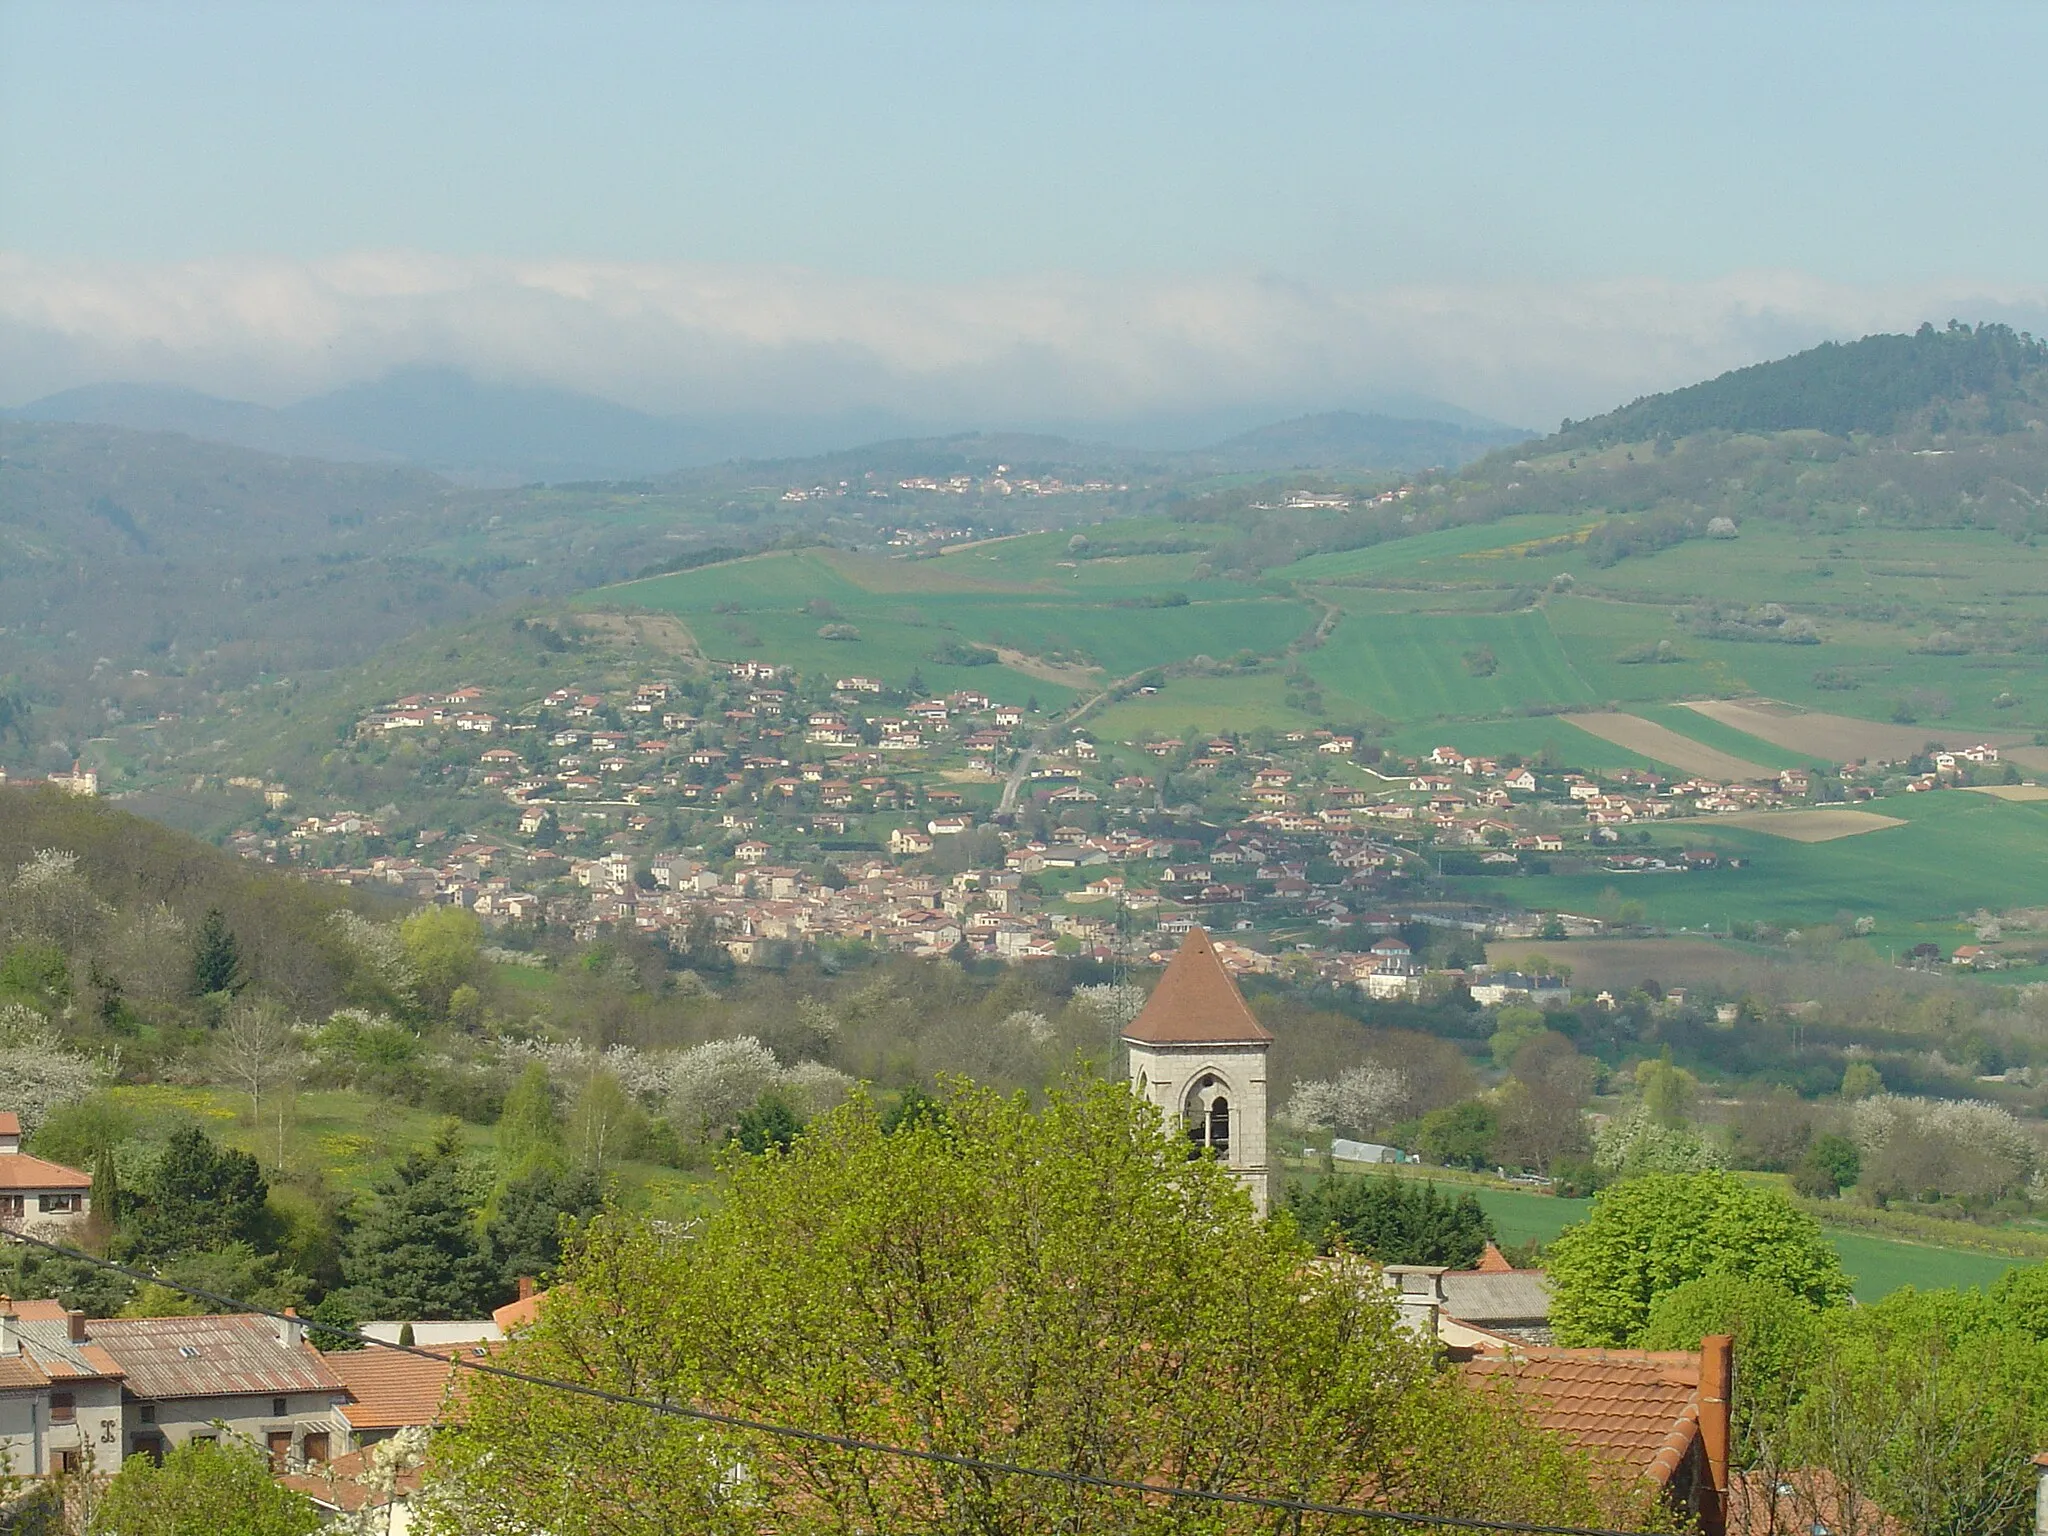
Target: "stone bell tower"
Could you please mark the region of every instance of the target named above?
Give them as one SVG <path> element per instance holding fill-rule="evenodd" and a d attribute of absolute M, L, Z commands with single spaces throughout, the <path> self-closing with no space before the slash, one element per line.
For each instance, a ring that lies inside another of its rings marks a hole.
<path fill-rule="evenodd" d="M 1170 1124 L 1179 1124 L 1195 1146 L 1212 1150 L 1250 1192 L 1260 1216 L 1268 1215 L 1267 1118 L 1267 1054 L 1273 1038 L 1251 1013 L 1204 929 L 1193 930 L 1167 967 L 1147 1003 L 1123 1032 L 1133 1090 L 1158 1108 Z"/>

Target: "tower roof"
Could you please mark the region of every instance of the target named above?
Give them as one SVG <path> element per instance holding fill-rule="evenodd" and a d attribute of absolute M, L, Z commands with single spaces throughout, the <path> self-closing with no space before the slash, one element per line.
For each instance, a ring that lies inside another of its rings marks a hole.
<path fill-rule="evenodd" d="M 1203 928 L 1194 928 L 1174 956 L 1143 1009 L 1123 1031 L 1123 1039 L 1142 1045 L 1267 1045 L 1274 1036 L 1254 1017 Z"/>

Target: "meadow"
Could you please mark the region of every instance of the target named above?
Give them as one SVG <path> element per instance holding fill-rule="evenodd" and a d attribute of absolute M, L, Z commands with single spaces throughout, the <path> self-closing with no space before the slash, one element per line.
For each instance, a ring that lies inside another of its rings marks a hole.
<path fill-rule="evenodd" d="M 1908 1285 L 1918 1289 L 1989 1287 L 2006 1271 L 2026 1261 L 1975 1252 L 1893 1240 L 1823 1226 L 1823 1232 L 1840 1257 L 1859 1301 L 1868 1303 Z M 1554 1240 L 1566 1226 L 1585 1219 L 1594 1202 L 1495 1186 L 1458 1183 L 1443 1186 L 1453 1195 L 1470 1192 L 1491 1219 L 1503 1244 Z"/>
<path fill-rule="evenodd" d="M 1744 867 L 1695 870 L 1684 874 L 1628 875 L 1614 873 L 1467 879 L 1458 883 L 1538 908 L 1595 913 L 1620 901 L 1639 903 L 1646 921 L 1667 928 L 1704 927 L 1725 933 L 1732 922 L 1764 922 L 1787 928 L 1833 923 L 1840 912 L 1873 917 L 1879 926 L 1872 947 L 1952 935 L 1953 915 L 1986 907 L 1997 910 L 2048 903 L 2048 804 L 1946 791 L 1886 799 L 1883 809 L 1906 824 L 1831 841 L 1803 845 L 1758 830 L 1696 820 L 1659 835 L 1744 858 Z M 1939 919 L 1942 932 L 1922 931 L 1927 921 Z"/>

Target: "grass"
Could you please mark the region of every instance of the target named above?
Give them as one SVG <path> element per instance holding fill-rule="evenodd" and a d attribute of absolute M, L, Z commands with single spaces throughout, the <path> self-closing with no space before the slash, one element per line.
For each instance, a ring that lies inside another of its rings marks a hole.
<path fill-rule="evenodd" d="M 1608 873 L 1467 880 L 1464 884 L 1531 907 L 1593 912 L 1614 897 L 1641 903 L 1648 920 L 1660 926 L 1726 928 L 1732 920 L 1797 926 L 1831 923 L 1841 911 L 1875 917 L 1881 930 L 1900 930 L 1986 906 L 1996 910 L 2048 903 L 2048 804 L 2004 802 L 1988 796 L 1942 792 L 1885 800 L 1884 813 L 1904 818 L 1906 825 L 1825 843 L 1801 845 L 1757 831 L 1696 822 L 1658 834 L 1693 846 L 1717 848 L 1748 859 L 1746 868 L 1702 870 L 1680 875 L 1629 877 Z"/>
<path fill-rule="evenodd" d="M 1658 771 L 1662 765 L 1583 730 L 1560 717 L 1520 717 L 1502 720 L 1437 724 L 1405 728 L 1391 736 L 1387 743 L 1395 752 L 1408 756 L 1424 756 L 1436 745 L 1449 745 L 1468 755 L 1499 757 L 1513 753 L 1530 760 L 1551 748 L 1559 761 L 1572 767 L 1596 771 L 1629 768 Z"/>
<path fill-rule="evenodd" d="M 353 1198 L 365 1198 L 409 1151 L 429 1145 L 450 1117 L 346 1089 L 325 1089 L 298 1094 L 286 1123 L 284 1166 L 291 1171 L 313 1174 Z M 262 1127 L 250 1124 L 247 1097 L 225 1088 L 152 1085 L 114 1087 L 112 1097 L 137 1118 L 139 1136 L 158 1141 L 184 1125 L 197 1125 L 220 1143 L 254 1152 L 267 1169 L 276 1163 L 278 1148 L 274 1111 L 266 1107 Z M 720 1182 L 715 1175 L 640 1163 L 622 1163 L 609 1170 L 617 1199 L 624 1207 L 669 1220 L 700 1213 Z M 457 1121 L 465 1152 L 482 1155 L 495 1150 L 495 1129 Z"/>
<path fill-rule="evenodd" d="M 1370 604 L 1342 599 L 1345 615 L 1325 645 L 1303 659 L 1305 668 L 1318 682 L 1330 709 L 1339 716 L 1369 713 L 1402 722 L 1503 716 L 1533 702 L 1591 706 L 1597 697 L 1577 675 L 1540 610 L 1487 614 L 1458 613 L 1402 616 L 1366 611 Z"/>
<path fill-rule="evenodd" d="M 1987 1287 L 2023 1260 L 1887 1239 L 1824 1227 L 1824 1234 L 1839 1255 L 1859 1301 L 1869 1303 L 1908 1285 L 1920 1289 Z M 1593 1202 L 1496 1187 L 1477 1186 L 1469 1190 L 1492 1220 L 1501 1242 L 1514 1245 L 1534 1238 L 1548 1244 L 1568 1225 L 1584 1219 Z M 1462 1184 L 1449 1192 L 1459 1195 L 1467 1191 Z"/>

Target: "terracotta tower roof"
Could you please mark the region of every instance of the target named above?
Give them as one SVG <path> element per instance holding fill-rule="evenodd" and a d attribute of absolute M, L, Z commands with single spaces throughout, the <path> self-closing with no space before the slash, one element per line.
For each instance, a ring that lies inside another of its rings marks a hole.
<path fill-rule="evenodd" d="M 1485 1243 L 1481 1258 L 1474 1267 L 1477 1273 L 1515 1273 L 1514 1267 L 1494 1242 L 1490 1240 Z"/>
<path fill-rule="evenodd" d="M 1203 928 L 1193 929 L 1166 969 L 1145 1006 L 1123 1032 L 1123 1039 L 1141 1044 L 1178 1045 L 1269 1044 L 1273 1038 L 1250 1011 Z"/>

